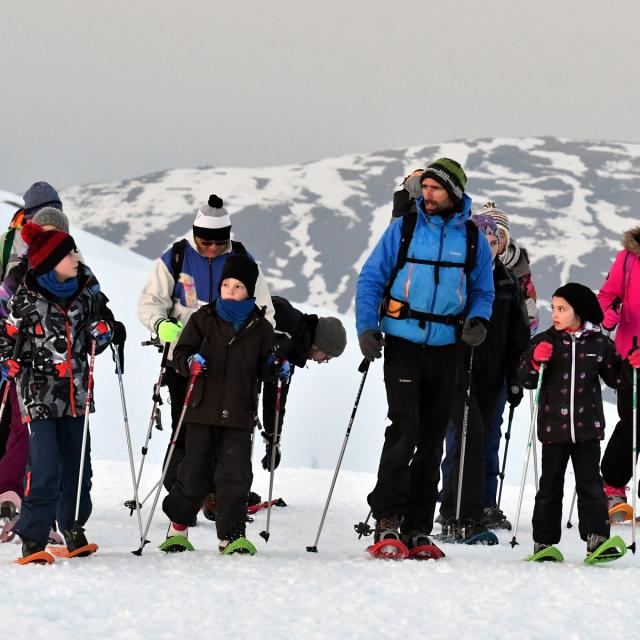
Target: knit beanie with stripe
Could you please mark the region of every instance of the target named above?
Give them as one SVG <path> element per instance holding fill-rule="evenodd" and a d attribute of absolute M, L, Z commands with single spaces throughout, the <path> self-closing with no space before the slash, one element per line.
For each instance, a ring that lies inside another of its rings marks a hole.
<path fill-rule="evenodd" d="M 447 158 L 440 158 L 428 166 L 420 178 L 421 186 L 425 179 L 430 178 L 434 180 L 444 187 L 456 207 L 461 203 L 466 185 L 467 179 L 466 175 L 461 165 L 454 160 Z"/>

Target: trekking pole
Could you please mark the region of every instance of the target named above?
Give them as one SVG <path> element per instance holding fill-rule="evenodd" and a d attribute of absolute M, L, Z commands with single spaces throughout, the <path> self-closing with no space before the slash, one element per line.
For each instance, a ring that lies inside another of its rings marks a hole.
<path fill-rule="evenodd" d="M 573 496 L 570 508 L 568 519 L 566 526 L 568 528 L 572 528 L 572 525 L 573 526 L 571 521 L 574 508 L 576 502 L 577 492 L 577 488 L 578 487 L 574 488 Z"/>
<path fill-rule="evenodd" d="M 505 477 L 505 473 L 507 457 L 510 439 L 512 424 L 515 410 L 515 406 L 511 405 L 510 404 L 507 430 L 505 434 L 505 448 L 503 458 L 502 468 L 499 474 L 500 482 L 498 494 L 497 506 L 498 510 L 500 508 L 503 485 Z"/>
<path fill-rule="evenodd" d="M 514 534 L 510 543 L 513 549 L 518 543 L 516 539 L 522 503 L 525 483 L 527 474 L 529 459 L 532 447 L 532 441 L 536 435 L 536 426 L 539 401 L 545 364 L 543 361 L 538 372 L 538 379 L 535 394 L 535 402 L 531 417 L 531 422 L 528 441 L 525 454 L 525 459 L 520 488 L 514 532 Z"/>
<path fill-rule="evenodd" d="M 183 423 L 186 412 L 189 405 L 197 377 L 199 373 L 192 373 L 189 379 L 188 385 L 180 416 L 173 435 L 162 471 L 161 477 L 158 483 L 153 503 L 145 528 L 143 535 L 141 537 L 141 546 L 136 550 L 132 551 L 133 555 L 141 556 L 144 547 L 148 542 L 147 537 L 163 485 L 175 448 Z M 207 340 L 206 337 L 203 341 L 199 352 L 201 353 L 204 349 Z"/>
<path fill-rule="evenodd" d="M 539 486 L 538 468 L 537 449 L 537 444 L 535 436 L 532 442 L 532 444 L 534 475 L 535 488 L 537 493 Z M 534 399 L 533 390 L 530 390 L 530 410 L 532 414 L 534 407 Z"/>
<path fill-rule="evenodd" d="M 82 485 L 86 447 L 88 433 L 90 409 L 93 389 L 93 377 L 96 348 L 96 341 L 92 339 L 91 342 L 89 362 L 89 368 L 85 406 L 84 423 L 81 449 L 79 475 L 78 479 L 77 494 L 74 521 L 72 531 L 76 532 L 78 528 L 78 524 Z"/>
<path fill-rule="evenodd" d="M 134 500 L 136 507 L 136 511 L 141 544 L 143 543 L 142 532 L 141 505 L 138 499 L 138 489 L 136 481 L 135 464 L 134 464 L 129 424 L 122 378 L 121 361 L 120 359 L 119 346 L 112 343 L 111 348 L 113 352 L 116 365 L 116 372 L 118 379 L 123 416 L 124 427 L 127 445 L 134 496 Z"/>
<path fill-rule="evenodd" d="M 464 472 L 464 467 L 466 448 L 466 444 L 468 425 L 468 419 L 470 399 L 474 348 L 471 347 L 469 360 L 468 373 L 468 380 L 465 393 L 465 401 L 463 413 L 461 441 L 457 494 L 456 505 L 456 534 L 461 532 L 460 519 L 462 492 L 462 487 Z"/>
<path fill-rule="evenodd" d="M 362 393 L 371 361 L 364 358 L 357 370 L 362 373 L 362 377 L 346 432 L 333 477 L 317 533 L 314 544 L 306 547 L 306 551 L 316 553 L 318 552 L 317 546 L 326 516 L 339 471 L 344 455 Z"/>
<path fill-rule="evenodd" d="M 633 433 L 632 438 L 632 501 L 633 505 L 632 512 L 632 544 L 628 547 L 635 555 L 636 545 L 636 531 L 637 527 L 636 514 L 637 493 L 638 489 L 637 482 L 637 404 L 638 397 L 637 378 L 637 369 L 633 367 L 632 388 L 633 397 L 632 404 L 632 409 L 633 413 L 632 424 Z M 634 335 L 633 342 L 634 351 L 638 348 L 638 338 Z"/>
<path fill-rule="evenodd" d="M 166 370 L 170 343 L 166 342 L 162 351 L 162 357 L 159 375 L 157 381 L 154 385 L 152 394 L 153 404 L 146 435 L 145 442 L 141 450 L 142 456 L 135 482 L 135 493 L 139 491 L 142 473 L 146 458 L 150 439 L 151 439 L 154 425 L 158 430 L 162 430 L 161 415 L 159 406 L 162 402 L 160 391 Z M 129 500 L 125 502 L 125 506 L 130 509 L 130 516 L 133 512 L 136 508 L 136 500 Z M 155 346 L 158 344 L 153 341 L 148 341 L 141 343 L 145 346 L 151 345 Z"/>
<path fill-rule="evenodd" d="M 9 401 L 10 383 L 9 378 L 2 380 L 2 400 L 0 406 L 0 422 L 4 415 L 5 409 Z M 24 339 L 24 334 L 19 327 L 14 345 L 11 358 L 17 360 L 21 352 Z"/>
<path fill-rule="evenodd" d="M 269 531 L 270 525 L 270 517 L 272 505 L 273 486 L 274 478 L 276 454 L 276 447 L 278 440 L 279 423 L 281 407 L 281 399 L 283 381 L 279 377 L 277 381 L 274 417 L 274 424 L 271 445 L 270 474 L 266 527 L 265 530 L 261 531 L 259 535 L 268 543 L 270 535 Z"/>

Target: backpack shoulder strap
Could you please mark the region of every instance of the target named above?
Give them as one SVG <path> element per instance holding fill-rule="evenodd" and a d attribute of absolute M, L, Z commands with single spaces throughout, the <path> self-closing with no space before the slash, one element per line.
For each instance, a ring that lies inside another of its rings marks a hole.
<path fill-rule="evenodd" d="M 248 253 L 246 249 L 242 243 L 238 241 L 232 240 L 231 243 L 232 250 L 237 254 L 241 255 L 248 256 Z"/>
<path fill-rule="evenodd" d="M 466 253 L 464 271 L 467 276 L 472 272 L 476 264 L 477 255 L 478 239 L 479 235 L 478 228 L 474 222 L 469 219 L 465 222 L 466 228 L 467 249 Z"/>
<path fill-rule="evenodd" d="M 0 281 L 4 280 L 6 273 L 6 268 L 9 261 L 10 256 L 16 230 L 16 228 L 10 228 L 6 232 L 2 249 L 2 260 Z"/>
<path fill-rule="evenodd" d="M 383 296 L 383 300 L 389 296 L 393 284 L 399 272 L 407 261 L 408 251 L 413 235 L 417 221 L 417 212 L 415 209 L 402 216 L 401 231 L 401 237 L 395 265 L 387 282 Z"/>
<path fill-rule="evenodd" d="M 185 238 L 174 243 L 172 247 L 171 262 L 171 272 L 175 283 L 177 284 L 178 280 L 183 264 L 187 241 Z"/>

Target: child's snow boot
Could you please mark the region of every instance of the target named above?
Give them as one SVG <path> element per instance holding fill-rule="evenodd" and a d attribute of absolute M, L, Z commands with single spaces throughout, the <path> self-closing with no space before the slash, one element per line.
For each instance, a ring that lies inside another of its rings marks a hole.
<path fill-rule="evenodd" d="M 177 553 L 187 551 L 192 551 L 195 549 L 188 539 L 188 526 L 171 522 L 167 532 L 165 541 L 159 546 L 159 549 L 168 553 Z"/>
<path fill-rule="evenodd" d="M 407 557 L 410 552 L 400 539 L 399 520 L 397 516 L 381 517 L 376 520 L 376 526 L 374 530 L 374 543 L 366 549 L 371 555 L 377 558 L 392 559 L 403 559 Z"/>
<path fill-rule="evenodd" d="M 245 538 L 245 528 L 244 523 L 235 527 L 228 533 L 218 540 L 218 546 L 219 552 L 223 555 L 228 555 L 237 553 L 242 554 L 254 555 L 256 552 L 256 548 L 250 541 Z"/>
<path fill-rule="evenodd" d="M 603 535 L 593 533 L 587 535 L 587 555 L 584 562 L 589 565 L 613 561 L 625 555 L 627 549 L 626 545 L 620 536 L 614 536 L 608 539 Z"/>
<path fill-rule="evenodd" d="M 512 530 L 512 525 L 507 519 L 503 511 L 496 506 L 492 507 L 485 507 L 481 524 L 488 529 L 501 529 Z"/>
<path fill-rule="evenodd" d="M 57 555 L 71 558 L 72 557 L 84 557 L 92 554 L 98 549 L 97 545 L 88 543 L 83 527 L 77 527 L 70 530 L 64 529 L 60 529 L 65 541 L 67 549 L 66 553 L 57 551 Z"/>
<path fill-rule="evenodd" d="M 426 532 L 426 527 L 416 523 L 403 523 L 401 539 L 408 550 L 408 557 L 415 559 L 439 559 L 445 556 L 444 552 L 438 547 L 433 542 Z"/>
<path fill-rule="evenodd" d="M 626 487 L 614 487 L 605 483 L 604 490 L 608 503 L 609 518 L 611 523 L 620 523 L 629 520 L 633 517 L 633 512 L 631 506 L 627 504 Z"/>

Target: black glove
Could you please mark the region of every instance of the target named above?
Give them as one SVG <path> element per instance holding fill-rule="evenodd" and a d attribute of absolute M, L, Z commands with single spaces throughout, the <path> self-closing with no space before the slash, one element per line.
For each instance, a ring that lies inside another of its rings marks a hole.
<path fill-rule="evenodd" d="M 487 331 L 484 320 L 477 317 L 473 317 L 465 320 L 464 322 L 461 339 L 471 347 L 475 347 L 481 345 L 485 339 Z"/>
<path fill-rule="evenodd" d="M 524 392 L 521 386 L 512 382 L 507 389 L 507 399 L 509 404 L 514 408 L 518 406 L 521 402 L 523 398 Z"/>
<path fill-rule="evenodd" d="M 262 467 L 267 471 L 271 471 L 271 462 L 272 452 L 271 437 L 269 434 L 265 434 L 269 439 L 265 447 L 265 455 L 261 461 Z M 276 442 L 275 448 L 275 452 L 274 469 L 278 467 L 281 459 L 280 444 Z"/>
<path fill-rule="evenodd" d="M 378 331 L 368 330 L 363 333 L 359 338 L 359 343 L 362 354 L 370 362 L 382 356 L 382 348 L 385 344 L 385 342 L 381 335 Z"/>
<path fill-rule="evenodd" d="M 120 364 L 120 372 L 124 374 L 124 346 L 126 339 L 126 329 L 124 324 L 118 321 L 114 320 L 112 321 L 113 329 L 113 333 L 112 344 L 118 346 L 118 353 Z M 112 356 L 115 363 L 115 350 Z M 117 373 L 118 369 L 116 368 L 115 372 Z"/>

